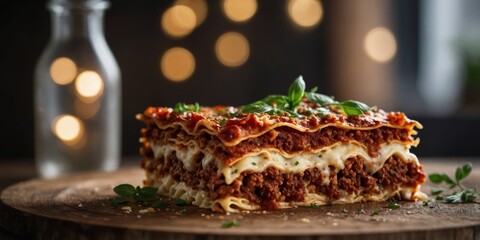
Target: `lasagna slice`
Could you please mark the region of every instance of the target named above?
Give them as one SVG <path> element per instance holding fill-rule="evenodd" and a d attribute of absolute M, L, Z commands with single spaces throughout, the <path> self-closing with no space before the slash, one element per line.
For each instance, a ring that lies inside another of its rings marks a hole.
<path fill-rule="evenodd" d="M 313 92 L 305 92 L 303 80 L 299 78 L 292 85 L 288 96 L 274 95 L 252 104 L 236 108 L 223 106 L 207 107 L 179 104 L 175 108 L 161 107 L 150 107 L 136 117 L 147 124 L 142 131 L 141 143 L 142 165 L 146 172 L 145 185 L 158 187 L 160 194 L 175 198 L 180 198 L 194 205 L 222 212 L 234 212 L 244 210 L 276 209 L 300 206 L 350 203 L 369 201 L 384 201 L 393 197 L 409 200 L 425 199 L 426 195 L 420 192 L 420 186 L 425 180 L 425 175 L 415 155 L 408 150 L 420 142 L 412 136 L 416 134 L 415 128 L 423 128 L 418 122 L 409 119 L 401 112 L 386 112 L 355 101 L 338 102 L 329 97 Z M 295 84 L 299 85 L 295 96 Z"/>

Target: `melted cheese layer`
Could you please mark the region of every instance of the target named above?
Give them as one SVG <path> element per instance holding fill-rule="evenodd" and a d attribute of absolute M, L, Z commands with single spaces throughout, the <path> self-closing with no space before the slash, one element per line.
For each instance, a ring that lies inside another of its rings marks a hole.
<path fill-rule="evenodd" d="M 382 145 L 376 157 L 371 157 L 365 149 L 356 143 L 339 143 L 312 153 L 304 153 L 286 157 L 280 153 L 266 149 L 259 152 L 248 154 L 231 166 L 223 166 L 217 161 L 218 170 L 225 178 L 226 184 L 230 184 L 245 171 L 261 172 L 270 167 L 278 169 L 283 173 L 300 173 L 310 168 L 317 168 L 321 171 L 325 185 L 329 183 L 329 177 L 330 173 L 329 166 L 333 166 L 339 170 L 344 169 L 344 163 L 348 158 L 360 156 L 365 160 L 366 170 L 370 175 L 382 168 L 386 160 L 393 155 L 397 155 L 406 162 L 413 162 L 417 165 L 419 164 L 416 156 L 408 151 L 411 146 L 402 144 L 398 142 L 390 142 Z M 198 157 L 203 153 L 202 162 L 202 166 L 206 167 L 210 162 L 214 160 L 214 156 L 208 152 L 204 152 L 194 144 L 190 144 L 186 146 L 172 144 L 160 145 L 152 144 L 152 148 L 155 158 L 168 158 L 171 154 L 175 154 L 178 160 L 182 161 L 185 168 L 190 171 L 195 171 L 194 167 Z"/>

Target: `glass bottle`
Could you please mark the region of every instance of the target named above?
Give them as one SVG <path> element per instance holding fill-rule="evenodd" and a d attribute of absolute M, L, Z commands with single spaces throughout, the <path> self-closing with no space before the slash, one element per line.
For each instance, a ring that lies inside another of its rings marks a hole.
<path fill-rule="evenodd" d="M 120 71 L 112 53 L 107 44 L 103 32 L 103 17 L 105 9 L 109 7 L 109 2 L 105 0 L 51 0 L 47 5 L 52 17 L 52 29 L 51 38 L 37 64 L 34 79 L 35 109 L 35 160 L 39 176 L 48 178 L 74 172 L 92 170 L 114 170 L 118 167 L 120 159 L 121 129 L 121 82 Z"/>

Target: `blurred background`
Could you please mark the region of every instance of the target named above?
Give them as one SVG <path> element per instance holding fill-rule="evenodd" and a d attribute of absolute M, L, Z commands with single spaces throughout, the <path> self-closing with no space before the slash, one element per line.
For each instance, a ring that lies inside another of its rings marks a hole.
<path fill-rule="evenodd" d="M 122 123 L 122 155 L 127 156 L 137 155 L 139 132 L 143 124 L 135 120 L 135 114 L 142 112 L 148 106 L 172 106 L 178 102 L 198 102 L 203 105 L 242 105 L 271 94 L 285 94 L 290 83 L 299 75 L 303 75 L 309 89 L 318 85 L 319 92 L 335 96 L 338 100 L 355 99 L 389 110 L 406 112 L 409 117 L 420 121 L 425 127 L 418 133 L 422 143 L 412 151 L 421 157 L 480 157 L 480 0 L 364 0 L 360 1 L 338 0 L 269 0 L 177 0 L 173 1 L 129 0 L 115 0 L 106 12 L 104 30 L 106 39 L 121 69 L 123 90 Z M 33 88 L 33 74 L 36 62 L 49 40 L 51 29 L 51 19 L 44 0 L 0 0 L 1 88 L 0 159 L 4 161 L 16 159 L 32 160 L 34 155 Z"/>

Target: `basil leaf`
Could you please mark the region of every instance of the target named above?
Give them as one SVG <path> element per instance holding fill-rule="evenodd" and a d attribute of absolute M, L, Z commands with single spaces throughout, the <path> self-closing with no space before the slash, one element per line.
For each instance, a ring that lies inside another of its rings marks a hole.
<path fill-rule="evenodd" d="M 288 101 L 289 101 L 288 97 L 283 95 L 270 95 L 268 96 L 262 100 L 264 102 L 270 105 L 276 104 L 279 107 L 284 108 L 288 105 Z"/>
<path fill-rule="evenodd" d="M 251 104 L 243 106 L 241 111 L 243 112 L 241 113 L 264 113 L 272 110 L 273 108 L 269 105 L 267 103 L 260 101 L 258 101 Z"/>
<path fill-rule="evenodd" d="M 370 107 L 364 103 L 357 101 L 353 100 L 349 100 L 339 104 L 339 107 L 344 111 L 347 116 L 357 116 L 362 114 L 370 110 Z"/>
<path fill-rule="evenodd" d="M 318 89 L 317 85 L 316 87 L 312 88 L 310 91 L 311 93 L 315 93 Z"/>
<path fill-rule="evenodd" d="M 301 101 L 304 95 L 305 89 L 305 83 L 302 76 L 298 76 L 295 80 L 290 86 L 288 92 L 288 98 L 290 106 L 289 106 L 291 110 L 295 109 Z"/>
<path fill-rule="evenodd" d="M 136 192 L 135 187 L 129 184 L 121 184 L 115 187 L 114 187 L 113 191 L 119 195 L 123 197 L 132 197 L 134 196 Z"/>
<path fill-rule="evenodd" d="M 322 94 L 311 92 L 305 92 L 305 95 L 311 102 L 319 104 L 322 106 L 333 103 L 335 102 L 333 98 Z"/>
<path fill-rule="evenodd" d="M 330 110 L 326 108 L 321 107 L 317 109 L 317 115 L 321 117 L 322 117 L 326 115 L 331 113 L 331 111 Z"/>
<path fill-rule="evenodd" d="M 196 112 L 200 112 L 200 106 L 197 102 L 193 104 L 187 104 L 179 102 L 175 105 L 174 110 L 177 113 L 182 113 L 190 111 Z"/>
<path fill-rule="evenodd" d="M 443 182 L 444 179 L 442 174 L 434 173 L 430 174 L 429 175 L 429 180 L 434 183 L 439 183 Z"/>

